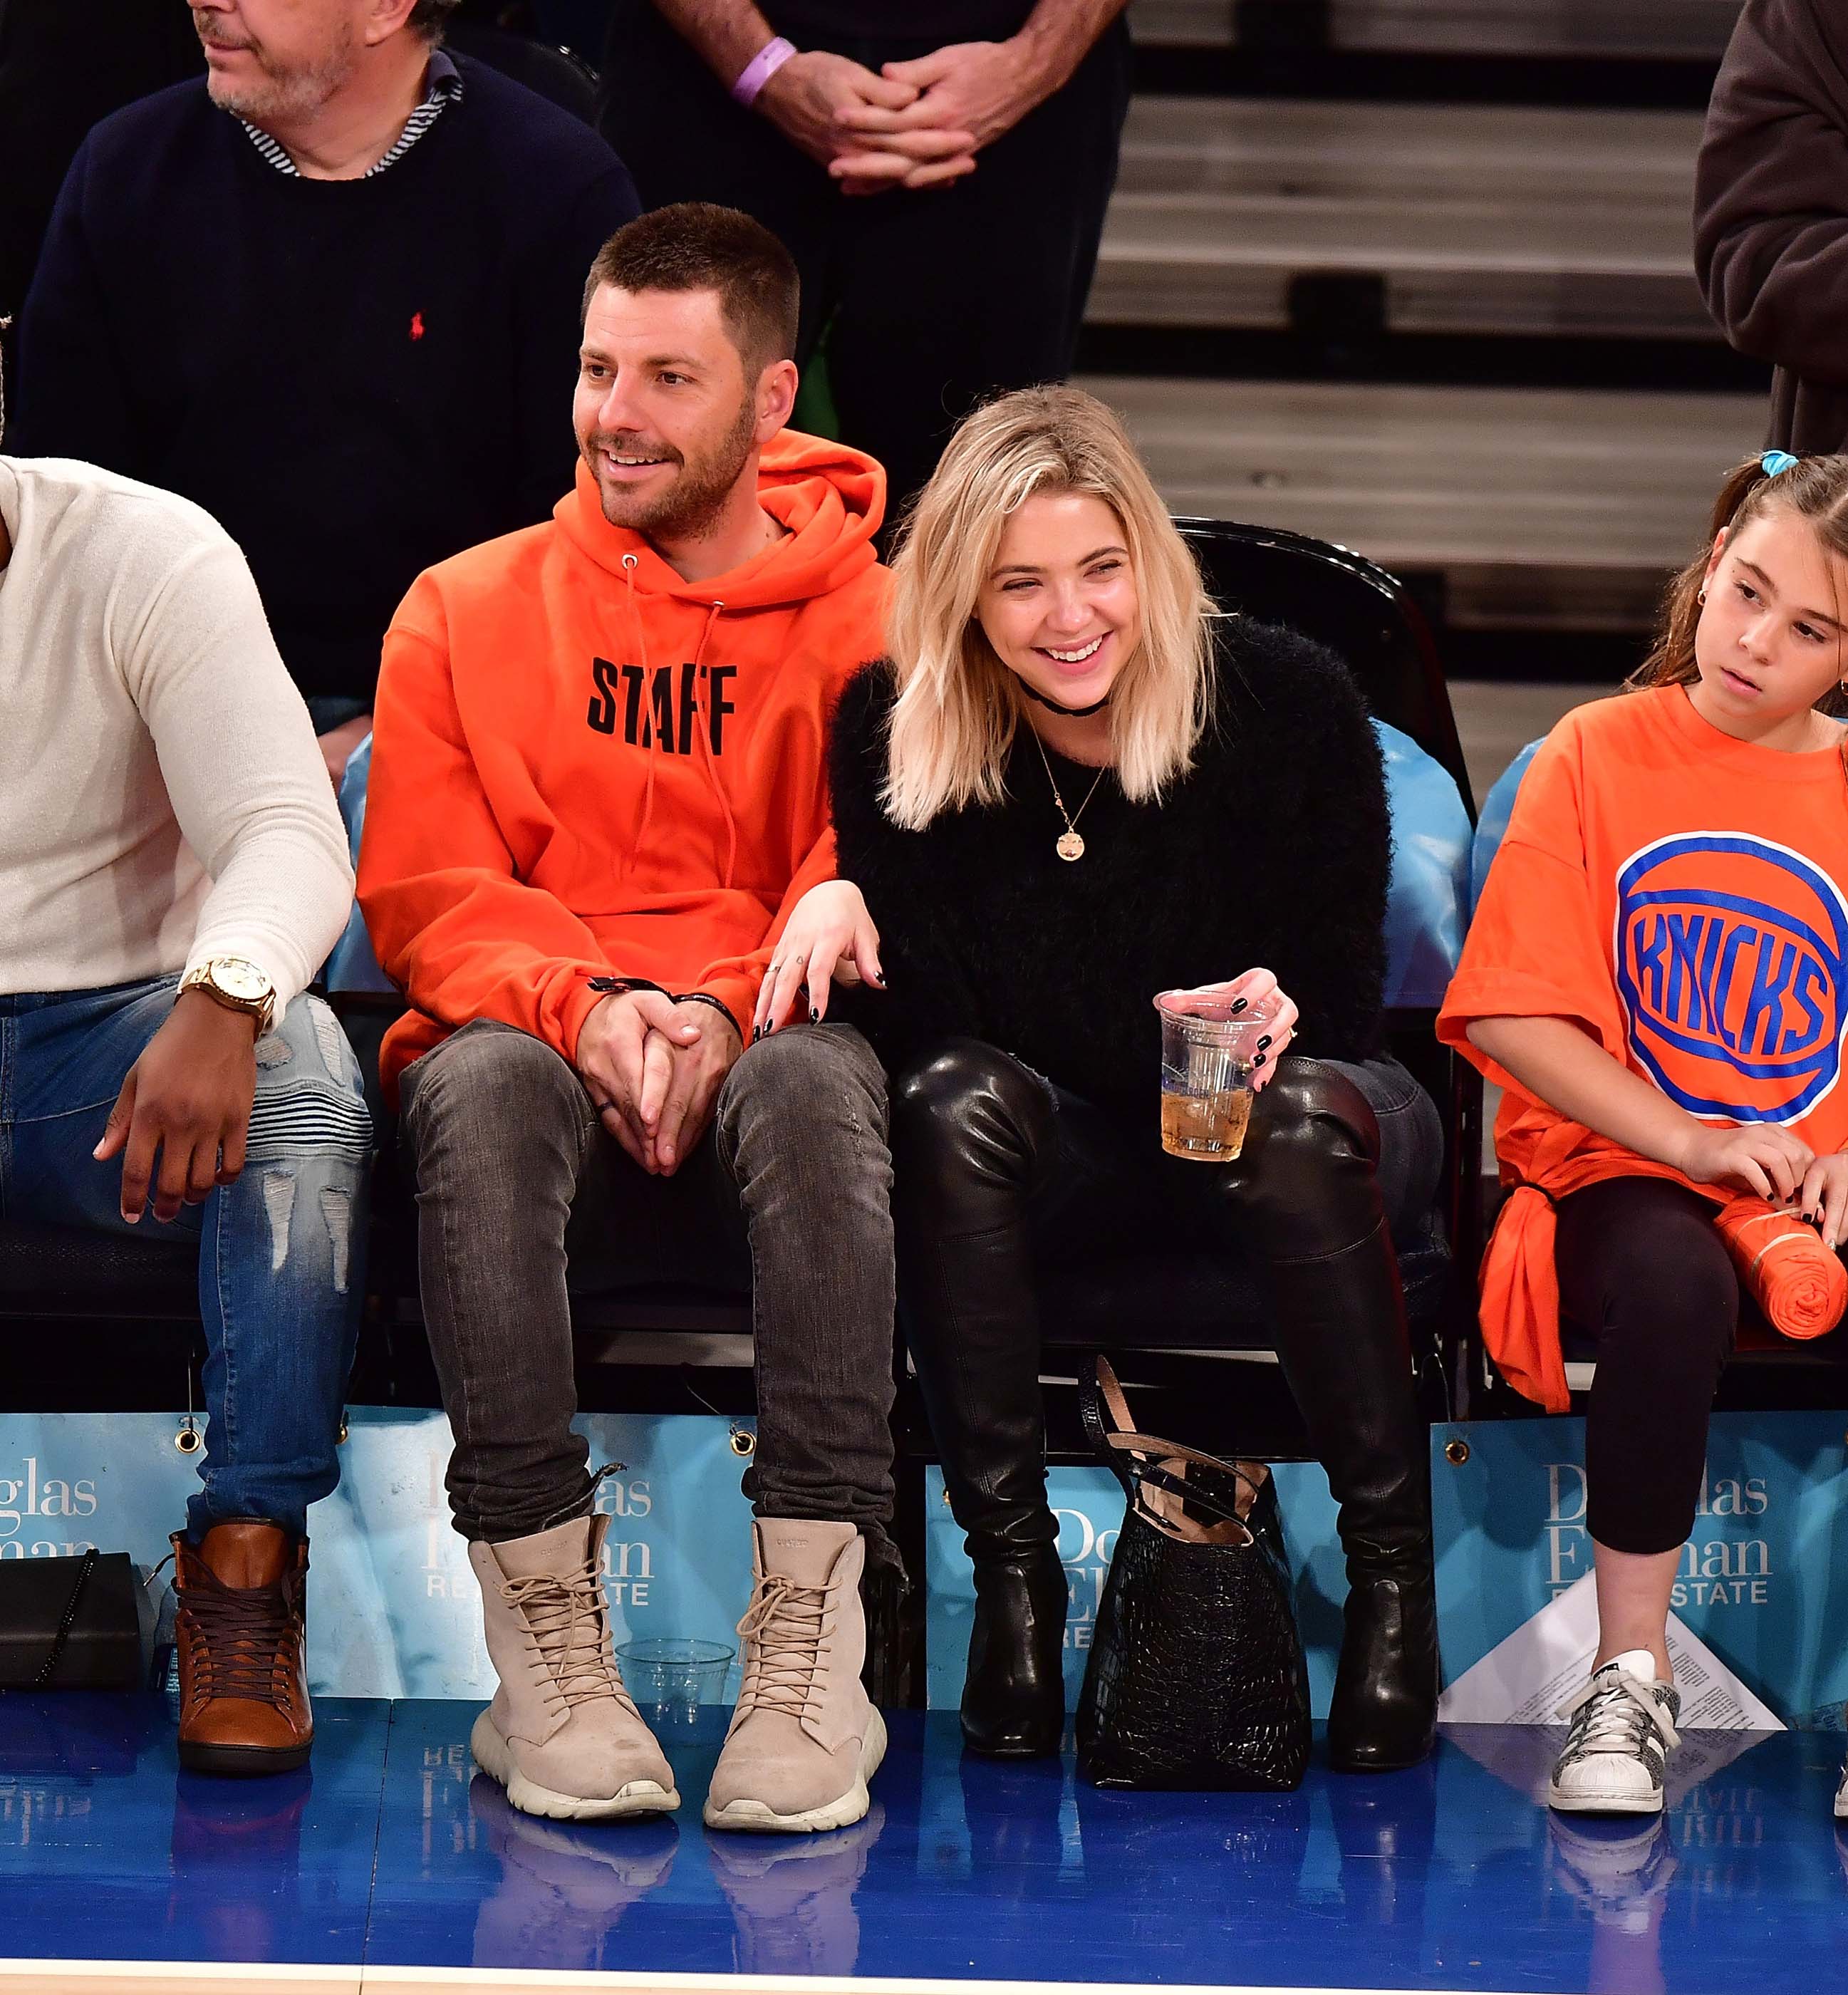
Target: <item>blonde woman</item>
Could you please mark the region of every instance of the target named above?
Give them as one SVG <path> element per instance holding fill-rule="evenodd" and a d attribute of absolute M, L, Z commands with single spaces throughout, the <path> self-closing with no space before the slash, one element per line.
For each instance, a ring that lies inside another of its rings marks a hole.
<path fill-rule="evenodd" d="M 1357 690 L 1337 659 L 1288 630 L 1220 615 L 1114 414 L 1088 394 L 1060 386 L 1009 394 L 967 419 L 920 498 L 896 564 L 889 658 L 852 683 L 837 713 L 832 767 L 841 878 L 805 899 L 777 947 L 757 1024 L 778 1029 L 804 979 L 811 1018 L 826 1014 L 830 977 L 863 982 L 850 1004 L 888 1066 L 902 1313 L 978 1590 L 962 1722 L 972 1749 L 1011 1756 L 1059 1749 L 1066 1585 L 1045 1490 L 1036 1270 L 1044 1264 L 1205 1245 L 1266 1285 L 1283 1367 L 1338 1499 L 1351 1589 L 1328 1742 L 1337 1767 L 1386 1771 L 1429 1752 L 1438 1686 L 1425 1431 L 1415 1407 L 1390 1229 L 1427 1210 L 1441 1149 L 1437 1112 L 1403 1067 L 1381 1056 L 1381 994 L 1389 837 L 1380 755 Z M 1211 986 L 1236 999 L 1280 997 L 1243 1155 L 1227 1166 L 1170 1159 L 1158 1141 L 1159 991 Z"/>

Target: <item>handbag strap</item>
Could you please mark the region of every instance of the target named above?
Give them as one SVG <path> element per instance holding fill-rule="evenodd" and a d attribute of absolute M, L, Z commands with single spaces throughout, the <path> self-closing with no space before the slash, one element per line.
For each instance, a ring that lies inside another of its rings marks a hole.
<path fill-rule="evenodd" d="M 50 1685 L 69 1639 L 81 1600 L 99 1555 L 95 1547 L 87 1550 L 80 1559 L 72 1589 L 64 1608 L 49 1653 L 34 1680 L 32 1688 L 43 1688 Z"/>
<path fill-rule="evenodd" d="M 1084 1431 L 1095 1452 L 1118 1479 L 1133 1506 L 1142 1487 L 1152 1487 L 1249 1533 L 1247 1521 L 1238 1510 L 1170 1469 L 1170 1462 L 1207 1468 L 1235 1479 L 1256 1495 L 1261 1486 L 1240 1465 L 1193 1448 L 1135 1431 L 1124 1392 L 1107 1358 L 1101 1354 L 1096 1358 L 1094 1379 L 1080 1382 L 1080 1413 Z M 1162 1520 L 1183 1537 L 1204 1538 L 1203 1529 L 1183 1515 L 1163 1513 Z"/>

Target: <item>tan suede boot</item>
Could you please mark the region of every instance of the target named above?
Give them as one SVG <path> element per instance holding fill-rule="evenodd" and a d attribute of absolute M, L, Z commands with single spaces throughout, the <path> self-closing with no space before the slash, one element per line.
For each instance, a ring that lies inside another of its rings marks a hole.
<path fill-rule="evenodd" d="M 860 1684 L 866 1633 L 858 1588 L 865 1555 L 859 1532 L 851 1524 L 771 1518 L 754 1523 L 754 1594 L 738 1630 L 744 1642 L 743 1687 L 710 1786 L 703 1819 L 715 1828 L 792 1832 L 839 1829 L 862 1819 L 870 1806 L 867 1782 L 880 1763 L 887 1744 L 884 1721 Z"/>
<path fill-rule="evenodd" d="M 613 1656 L 599 1566 L 608 1518 L 599 1514 L 498 1545 L 471 1543 L 469 1558 L 482 1588 L 487 1647 L 500 1681 L 493 1703 L 476 1721 L 469 1744 L 477 1766 L 507 1787 L 510 1803 L 528 1814 L 568 1820 L 602 1819 L 673 1810 L 680 1802 L 671 1767 L 624 1688 Z"/>

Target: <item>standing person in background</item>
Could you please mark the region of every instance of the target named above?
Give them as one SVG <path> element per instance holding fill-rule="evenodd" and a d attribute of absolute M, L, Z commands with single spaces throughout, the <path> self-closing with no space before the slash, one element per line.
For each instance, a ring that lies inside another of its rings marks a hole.
<path fill-rule="evenodd" d="M 421 570 L 466 546 L 544 517 L 572 475 L 575 448 L 558 403 L 575 374 L 583 270 L 606 235 L 637 211 L 623 165 L 583 125 L 491 69 L 437 45 L 452 0 L 189 0 L 209 74 L 132 105 L 94 128 L 67 176 L 19 328 L 15 449 L 83 458 L 190 497 L 213 514 L 246 551 L 283 660 L 307 702 L 334 779 L 369 727 L 381 641 L 397 603 Z"/>
<path fill-rule="evenodd" d="M 603 132 L 630 163 L 647 205 L 699 199 L 744 208 L 789 246 L 802 274 L 804 307 L 798 356 L 805 366 L 826 334 L 827 375 L 843 438 L 886 466 L 895 512 L 922 485 L 956 421 L 986 393 L 1063 378 L 1070 370 L 1099 245 L 1129 92 L 1129 43 L 1118 0 L 619 0 L 605 54 Z"/>
<path fill-rule="evenodd" d="M 1825 0 L 1747 0 L 1716 84 L 1698 166 L 1695 216 L 1696 266 L 1709 307 L 1731 345 L 1776 366 L 1768 441 L 1801 455 L 1848 448 L 1848 12 Z"/>

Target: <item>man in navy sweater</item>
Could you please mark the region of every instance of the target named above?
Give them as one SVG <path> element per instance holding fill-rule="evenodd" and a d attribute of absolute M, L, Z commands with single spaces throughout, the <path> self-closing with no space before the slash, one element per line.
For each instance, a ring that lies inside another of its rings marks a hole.
<path fill-rule="evenodd" d="M 573 479 L 575 441 L 560 414 L 575 376 L 583 273 L 607 236 L 639 211 L 627 170 L 595 132 L 499 73 L 438 46 L 452 0 L 188 0 L 209 74 L 133 104 L 94 128 L 66 177 L 19 328 L 18 390 L 9 444 L 19 453 L 77 457 L 188 496 L 211 512 L 246 551 L 283 658 L 308 702 L 334 778 L 369 726 L 382 637 L 402 596 L 422 569 L 469 545 L 544 519 Z"/>

